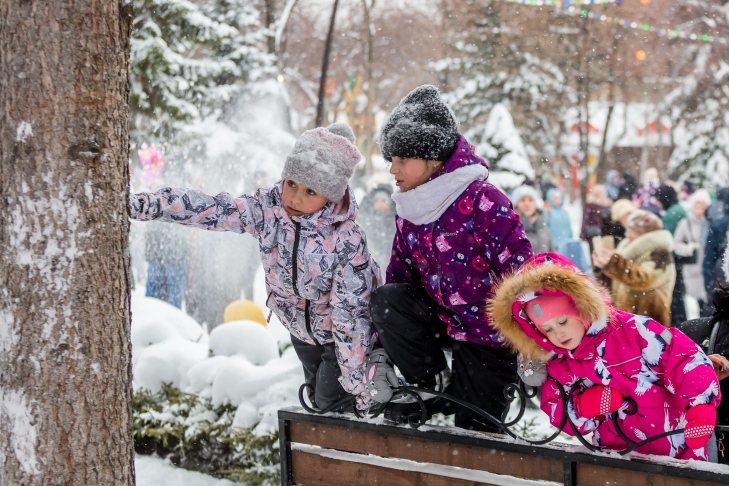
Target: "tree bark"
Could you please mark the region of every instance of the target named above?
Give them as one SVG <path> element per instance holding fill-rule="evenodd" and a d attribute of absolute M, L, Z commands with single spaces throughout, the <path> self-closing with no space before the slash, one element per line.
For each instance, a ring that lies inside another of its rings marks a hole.
<path fill-rule="evenodd" d="M 0 237 L 0 485 L 134 485 L 131 389 L 128 224 L 128 76 L 132 6 L 121 1 L 77 0 L 73 2 L 47 2 L 0 0 Z"/>

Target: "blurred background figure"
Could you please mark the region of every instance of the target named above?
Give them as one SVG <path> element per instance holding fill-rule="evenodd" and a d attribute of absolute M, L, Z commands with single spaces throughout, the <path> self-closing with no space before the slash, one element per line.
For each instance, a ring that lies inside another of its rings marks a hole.
<path fill-rule="evenodd" d="M 532 247 L 534 253 L 549 252 L 554 251 L 554 246 L 551 234 L 545 223 L 544 215 L 542 214 L 543 202 L 534 187 L 527 185 L 523 185 L 514 189 L 511 196 L 511 200 L 516 212 L 519 216 Z"/>
<path fill-rule="evenodd" d="M 545 218 L 545 222 L 550 231 L 554 248 L 559 249 L 565 241 L 572 239 L 572 231 L 569 216 L 563 208 L 563 196 L 562 192 L 555 188 L 551 188 L 546 192 L 547 203 L 544 214 Z"/>
<path fill-rule="evenodd" d="M 607 191 L 605 186 L 597 184 L 593 187 L 586 197 L 586 202 L 584 206 L 582 224 L 580 235 L 581 239 L 588 242 L 591 251 L 593 250 L 592 241 L 593 237 L 602 235 L 604 221 L 610 219 L 610 208 L 614 202 L 607 196 Z"/>
<path fill-rule="evenodd" d="M 692 181 L 686 180 L 681 184 L 679 192 L 679 201 L 688 201 L 691 195 L 696 191 L 696 187 Z"/>
<path fill-rule="evenodd" d="M 181 309 L 185 293 L 187 265 L 189 253 L 188 235 L 183 227 L 163 224 L 158 222 L 151 222 L 145 230 L 145 259 L 148 265 L 147 269 L 146 296 L 163 300 Z"/>
<path fill-rule="evenodd" d="M 593 253 L 593 264 L 602 270 L 603 274 L 611 280 L 611 292 L 613 305 L 619 309 L 636 314 L 650 317 L 667 327 L 671 324 L 671 302 L 676 273 L 673 257 L 673 237 L 669 231 L 662 229 L 662 221 L 654 214 L 644 210 L 634 210 L 626 220 L 626 238 L 617 246 L 616 250 L 600 249 Z"/>
<path fill-rule="evenodd" d="M 620 188 L 622 187 L 623 183 L 622 177 L 621 177 L 619 172 L 615 170 L 610 170 L 607 174 L 605 188 L 606 186 L 607 196 L 614 201 L 618 200 Z"/>
<path fill-rule="evenodd" d="M 655 198 L 658 206 L 662 211 L 661 217 L 664 228 L 674 234 L 679 222 L 686 217 L 686 211 L 679 202 L 677 193 L 673 186 L 663 184 L 656 189 Z"/>
<path fill-rule="evenodd" d="M 724 200 L 726 195 L 729 191 L 729 187 L 723 187 L 716 190 L 716 198 L 712 202 L 706 212 L 705 216 L 710 223 L 719 219 L 724 216 Z"/>
<path fill-rule="evenodd" d="M 704 259 L 702 267 L 705 289 L 708 294 L 721 283 L 725 283 L 722 268 L 722 256 L 726 247 L 727 237 L 727 231 L 729 228 L 729 190 L 724 190 L 724 195 L 722 212 L 723 216 L 711 220 L 707 234 L 705 246 Z M 713 312 L 713 308 L 705 310 L 707 312 Z"/>
<path fill-rule="evenodd" d="M 660 181 L 658 176 L 658 172 L 656 168 L 650 167 L 644 173 L 642 179 L 642 185 L 638 188 L 633 197 L 633 201 L 636 207 L 650 211 L 657 215 L 660 215 L 660 209 L 657 203 L 655 196 L 656 191 L 660 185 Z"/>
<path fill-rule="evenodd" d="M 625 226 L 628 216 L 636 209 L 630 199 L 619 199 L 610 207 L 610 218 L 604 223 L 603 227 L 602 236 L 613 236 L 615 245 L 618 245 L 625 237 Z"/>
<path fill-rule="evenodd" d="M 618 194 L 618 199 L 628 199 L 632 201 L 634 196 L 638 189 L 638 185 L 635 179 L 632 175 L 628 173 L 624 173 L 622 176 L 622 184 L 619 189 Z"/>
<path fill-rule="evenodd" d="M 387 268 L 392 251 L 392 246 L 396 230 L 395 221 L 395 204 L 392 198 L 393 188 L 388 184 L 379 184 L 362 199 L 357 222 L 364 228 L 367 239 L 368 247 L 372 255 L 383 270 Z"/>
<path fill-rule="evenodd" d="M 712 200 L 707 190 L 699 189 L 692 194 L 689 200 L 690 208 L 686 217 L 679 222 L 674 235 L 675 254 L 679 257 L 685 259 L 682 268 L 683 279 L 685 284 L 686 293 L 698 301 L 700 310 L 706 308 L 707 296 L 703 280 L 702 269 L 704 254 L 704 244 L 708 230 L 708 222 L 705 217 L 705 213 Z M 684 305 L 683 300 L 679 305 Z"/>

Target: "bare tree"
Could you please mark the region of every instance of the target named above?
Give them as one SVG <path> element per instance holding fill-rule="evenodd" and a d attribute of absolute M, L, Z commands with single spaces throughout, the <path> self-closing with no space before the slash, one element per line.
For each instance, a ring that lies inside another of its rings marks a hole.
<path fill-rule="evenodd" d="M 131 391 L 128 229 L 128 77 L 132 7 L 123 1 L 27 2 L 0 0 L 0 231 L 0 485 L 132 485 L 134 481 Z"/>
<path fill-rule="evenodd" d="M 334 0 L 327 37 L 326 38 L 318 93 L 317 113 L 316 115 L 315 126 L 318 127 L 322 125 L 324 120 L 325 88 L 326 88 L 327 76 L 331 47 L 335 24 L 337 9 L 339 0 Z"/>
<path fill-rule="evenodd" d="M 365 27 L 367 32 L 366 49 L 367 54 L 366 59 L 365 69 L 367 85 L 367 100 L 365 110 L 364 130 L 365 140 L 365 151 L 364 156 L 365 162 L 364 171 L 366 175 L 372 175 L 373 171 L 372 161 L 372 157 L 374 149 L 374 140 L 375 122 L 373 112 L 375 101 L 375 84 L 373 75 L 374 53 L 374 44 L 375 30 L 372 20 L 371 12 L 375 4 L 375 0 L 362 0 Z"/>

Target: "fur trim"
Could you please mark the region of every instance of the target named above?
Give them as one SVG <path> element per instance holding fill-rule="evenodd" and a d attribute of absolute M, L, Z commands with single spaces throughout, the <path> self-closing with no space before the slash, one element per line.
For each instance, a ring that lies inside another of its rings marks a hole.
<path fill-rule="evenodd" d="M 641 235 L 631 242 L 627 238 L 621 241 L 616 250 L 621 255 L 630 260 L 634 261 L 638 259 L 642 256 L 650 253 L 658 248 L 664 248 L 670 252 L 674 251 L 674 239 L 672 234 L 667 230 L 656 230 Z"/>
<path fill-rule="evenodd" d="M 572 297 L 581 316 L 591 323 L 598 321 L 605 324 L 610 313 L 610 308 L 606 301 L 606 292 L 587 276 L 572 269 L 557 265 L 531 265 L 527 263 L 513 274 L 503 280 L 487 303 L 492 326 L 496 328 L 513 349 L 532 358 L 548 359 L 550 354 L 522 329 L 521 325 L 516 321 L 512 313 L 513 303 L 526 294 L 542 290 L 561 291 Z"/>

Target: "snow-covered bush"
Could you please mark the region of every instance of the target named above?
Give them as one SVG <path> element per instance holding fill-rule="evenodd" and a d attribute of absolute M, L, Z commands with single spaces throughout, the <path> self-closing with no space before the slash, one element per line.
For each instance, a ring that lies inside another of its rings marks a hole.
<path fill-rule="evenodd" d="M 155 452 L 161 456 L 168 456 L 175 465 L 219 477 L 223 477 L 253 485 L 276 484 L 280 482 L 279 474 L 278 433 L 274 431 L 259 436 L 251 430 L 234 426 L 235 407 L 224 405 L 215 407 L 210 400 L 191 394 L 182 393 L 178 389 L 164 385 L 160 392 L 154 393 L 144 389 L 136 391 L 134 398 L 134 430 L 135 448 L 138 453 L 147 454 Z"/>

